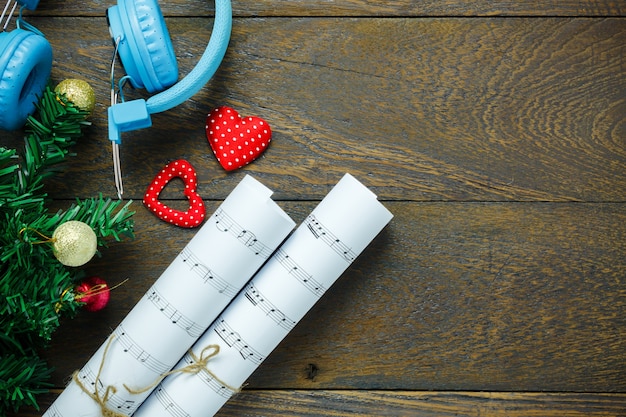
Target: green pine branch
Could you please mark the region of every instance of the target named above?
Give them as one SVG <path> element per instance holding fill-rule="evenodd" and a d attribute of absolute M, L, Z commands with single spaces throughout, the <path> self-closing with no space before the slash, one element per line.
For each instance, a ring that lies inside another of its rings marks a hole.
<path fill-rule="evenodd" d="M 45 393 L 51 385 L 48 381 L 52 371 L 48 366 L 45 361 L 38 357 L 36 353 L 31 352 L 18 355 L 12 354 L 0 357 L 0 415 L 5 416 L 8 411 L 17 412 L 21 406 L 26 405 L 32 406 L 38 410 L 40 410 L 35 396 Z M 28 380 L 32 383 L 28 386 L 24 386 L 23 381 Z"/>
<path fill-rule="evenodd" d="M 51 371 L 37 353 L 46 347 L 59 324 L 60 315 L 74 316 L 82 304 L 75 297 L 73 290 L 83 273 L 80 269 L 63 266 L 54 255 L 49 238 L 58 226 L 70 220 L 79 220 L 91 226 L 96 233 L 99 247 L 106 247 L 110 240 L 120 241 L 125 237 L 133 237 L 133 220 L 129 205 L 100 196 L 76 201 L 68 209 L 51 213 L 46 206 L 48 199 L 43 190 L 44 180 L 55 173 L 55 166 L 64 161 L 70 153 L 70 149 L 82 135 L 83 129 L 91 124 L 86 120 L 88 113 L 80 109 L 65 97 L 47 87 L 38 103 L 36 113 L 27 120 L 23 152 L 0 147 L 0 353 L 0 417 L 4 417 L 9 410 L 17 411 L 23 404 L 37 408 L 36 396 L 47 390 Z"/>

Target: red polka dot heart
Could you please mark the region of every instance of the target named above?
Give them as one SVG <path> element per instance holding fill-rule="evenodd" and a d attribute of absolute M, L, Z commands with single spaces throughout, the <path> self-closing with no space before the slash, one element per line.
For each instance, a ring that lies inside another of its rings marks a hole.
<path fill-rule="evenodd" d="M 258 158 L 267 148 L 270 142 L 272 133 L 269 124 L 259 117 L 241 117 L 237 111 L 227 106 L 220 106 L 207 115 L 206 124 L 206 135 L 212 149 L 218 161 L 225 170 L 230 171 L 243 167 Z"/>
<path fill-rule="evenodd" d="M 181 159 L 173 161 L 165 166 L 155 178 L 146 191 L 143 201 L 144 205 L 155 215 L 163 221 L 185 228 L 191 228 L 199 226 L 204 221 L 206 208 L 201 197 L 197 192 L 197 178 L 195 170 L 189 162 Z M 188 210 L 184 212 L 170 208 L 164 204 L 158 199 L 160 194 L 170 181 L 175 178 L 180 178 L 184 184 L 184 194 L 188 199 L 190 206 Z"/>

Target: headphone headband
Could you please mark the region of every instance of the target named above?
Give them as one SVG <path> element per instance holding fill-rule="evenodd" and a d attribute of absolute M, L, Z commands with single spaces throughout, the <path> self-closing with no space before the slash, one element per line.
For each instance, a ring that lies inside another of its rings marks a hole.
<path fill-rule="evenodd" d="M 206 49 L 198 63 L 187 76 L 167 90 L 160 93 L 148 99 L 147 103 L 148 111 L 152 114 L 162 112 L 177 106 L 190 98 L 198 92 L 203 86 L 207 84 L 217 70 L 226 52 L 230 37 L 232 25 L 232 10 L 230 0 L 216 0 L 216 6 L 215 19 L 212 34 Z"/>
<path fill-rule="evenodd" d="M 168 89 L 153 96 L 147 100 L 140 99 L 113 105 L 108 109 L 109 129 L 109 139 L 117 144 L 121 143 L 121 132 L 134 130 L 151 126 L 151 120 L 150 115 L 168 110 L 179 105 L 193 96 L 210 80 L 218 68 L 226 52 L 230 38 L 232 26 L 232 9 L 230 0 L 216 0 L 214 24 L 210 40 L 200 60 L 188 75 Z"/>

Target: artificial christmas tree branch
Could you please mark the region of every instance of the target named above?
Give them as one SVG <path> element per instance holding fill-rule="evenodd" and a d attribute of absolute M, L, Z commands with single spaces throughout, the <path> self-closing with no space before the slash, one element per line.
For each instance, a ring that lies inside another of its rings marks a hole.
<path fill-rule="evenodd" d="M 133 220 L 129 205 L 100 196 L 77 201 L 66 210 L 51 213 L 46 206 L 49 197 L 43 192 L 44 180 L 55 173 L 54 167 L 65 160 L 70 153 L 70 149 L 82 135 L 84 128 L 91 125 L 86 119 L 90 111 L 78 107 L 64 93 L 47 88 L 38 103 L 36 113 L 28 118 L 25 130 L 24 148 L 22 152 L 0 147 L 0 353 L 0 417 L 4 417 L 9 410 L 16 411 L 25 404 L 38 408 L 36 397 L 48 388 L 51 369 L 37 354 L 47 346 L 62 314 L 73 316 L 84 303 L 74 291 L 83 273 L 80 269 L 66 266 L 57 258 L 51 237 L 60 226 L 71 221 L 79 221 L 89 226 L 95 234 L 98 247 L 105 247 L 109 239 L 120 240 L 124 237 L 133 237 Z"/>

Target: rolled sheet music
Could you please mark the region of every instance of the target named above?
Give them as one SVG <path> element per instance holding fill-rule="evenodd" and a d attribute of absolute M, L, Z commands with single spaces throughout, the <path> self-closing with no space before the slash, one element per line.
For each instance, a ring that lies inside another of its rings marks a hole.
<path fill-rule="evenodd" d="M 168 375 L 137 411 L 134 417 L 212 417 L 239 388 L 261 363 L 392 218 L 392 214 L 377 200 L 375 195 L 347 173 L 323 200 L 259 271 L 176 366 L 174 369 L 189 369 L 200 362 L 202 366 L 191 372 L 182 372 Z"/>
<path fill-rule="evenodd" d="M 250 176 L 246 176 L 225 200 L 157 280 L 82 369 L 74 375 L 72 381 L 45 413 L 43 417 L 63 417 L 115 415 L 132 415 L 150 393 L 150 389 L 140 393 L 132 393 L 125 387 L 148 388 L 164 374 L 170 371 L 293 229 L 296 224 L 270 198 L 272 191 Z M 103 414 L 105 408 L 116 414 Z"/>

